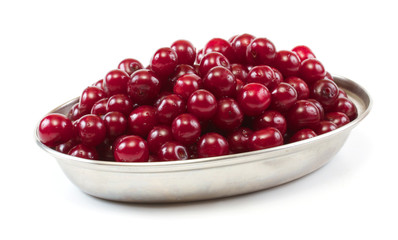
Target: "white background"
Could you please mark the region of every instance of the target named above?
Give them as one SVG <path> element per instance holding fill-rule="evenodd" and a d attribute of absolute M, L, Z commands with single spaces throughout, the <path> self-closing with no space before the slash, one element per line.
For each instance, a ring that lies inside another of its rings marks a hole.
<path fill-rule="evenodd" d="M 397 239 L 398 206 L 397 109 L 398 84 L 397 17 L 393 1 L 249 1 L 114 1 L 65 1 L 30 1 L 1 1 L 0 6 L 0 139 L 1 143 L 0 188 L 0 216 L 1 222 L 0 239 L 234 239 L 380 239 Z M 269 190 L 232 198 L 183 204 L 125 204 L 106 201 L 91 197 L 79 191 L 64 175 L 53 158 L 44 152 L 35 144 L 33 134 L 35 125 L 49 111 L 60 104 L 80 94 L 84 88 L 101 78 L 124 58 L 133 57 L 147 65 L 152 54 L 160 47 L 168 46 L 177 39 L 188 39 L 198 48 L 202 48 L 207 41 L 214 37 L 228 38 L 240 33 L 249 33 L 259 37 L 266 37 L 273 41 L 278 49 L 290 49 L 297 45 L 304 44 L 309 46 L 330 72 L 353 79 L 369 91 L 374 101 L 374 106 L 369 116 L 354 130 L 343 148 L 330 163 L 318 171 L 297 181 Z"/>

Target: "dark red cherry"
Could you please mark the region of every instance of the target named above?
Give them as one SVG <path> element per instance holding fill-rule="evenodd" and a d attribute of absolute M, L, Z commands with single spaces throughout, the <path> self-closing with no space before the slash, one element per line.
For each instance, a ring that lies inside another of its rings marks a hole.
<path fill-rule="evenodd" d="M 214 67 L 219 66 L 226 67 L 224 68 L 230 69 L 230 63 L 228 59 L 223 55 L 221 53 L 215 52 L 210 52 L 203 56 L 203 57 L 199 65 L 199 72 L 200 76 L 204 77 L 208 72 L 208 71 Z"/>
<path fill-rule="evenodd" d="M 316 100 L 314 99 L 305 99 L 310 102 L 311 102 L 316 106 L 319 111 L 321 119 L 322 121 L 324 118 L 325 114 L 325 110 L 322 104 Z"/>
<path fill-rule="evenodd" d="M 113 141 L 107 138 L 100 144 L 95 147 L 97 148 L 95 148 L 98 154 L 98 159 L 105 161 L 115 161 L 114 156 L 114 154 Z"/>
<path fill-rule="evenodd" d="M 157 154 L 160 148 L 165 142 L 172 141 L 173 137 L 172 132 L 170 127 L 165 125 L 159 125 L 157 126 L 156 126 L 149 132 L 146 140 L 147 140 L 149 151 L 154 154 Z"/>
<path fill-rule="evenodd" d="M 249 140 L 249 149 L 252 150 L 258 150 L 265 149 L 282 145 L 284 141 L 283 136 L 277 129 L 272 127 L 267 127 L 269 128 L 262 129 L 254 132 L 251 136 Z"/>
<path fill-rule="evenodd" d="M 320 122 L 321 118 L 320 112 L 319 111 L 315 104 L 307 100 L 297 100 L 289 110 L 287 117 L 288 127 L 294 130 L 297 130 L 305 128 L 310 128 L 315 126 Z"/>
<path fill-rule="evenodd" d="M 152 103 L 156 98 L 159 93 L 161 88 L 161 84 L 159 80 L 151 70 L 142 69 L 133 73 L 130 79 L 127 84 L 127 91 L 129 96 L 133 102 L 141 105 L 148 104 Z"/>
<path fill-rule="evenodd" d="M 247 47 L 246 55 L 248 64 L 259 65 L 272 65 L 274 60 L 276 56 L 276 50 L 275 46 L 271 41 L 266 38 L 256 38 L 251 41 L 251 42 Z"/>
<path fill-rule="evenodd" d="M 248 71 L 246 67 L 244 65 L 235 63 L 231 65 L 231 71 L 237 79 L 239 79 L 243 81 L 244 82 L 246 82 L 246 79 L 248 75 Z"/>
<path fill-rule="evenodd" d="M 308 99 L 310 95 L 310 91 L 308 86 L 306 82 L 303 80 L 301 78 L 292 76 L 285 79 L 285 82 L 292 86 L 296 91 L 297 93 L 297 99 L 299 100 Z"/>
<path fill-rule="evenodd" d="M 145 140 L 138 136 L 133 135 L 129 135 L 119 139 L 118 143 L 115 146 L 114 155 L 115 161 L 120 162 L 147 162 L 149 158 L 149 152 L 147 144 Z"/>
<path fill-rule="evenodd" d="M 295 52 L 284 50 L 282 50 L 277 52 L 274 62 L 275 67 L 282 73 L 284 77 L 294 76 L 298 75 L 299 70 L 301 65 L 301 62 L 299 58 L 296 54 Z"/>
<path fill-rule="evenodd" d="M 205 55 L 206 54 L 213 52 L 218 52 L 225 56 L 230 62 L 234 62 L 234 51 L 232 48 L 231 44 L 227 41 L 223 39 L 219 38 L 213 38 L 206 44 L 203 50 Z"/>
<path fill-rule="evenodd" d="M 96 114 L 94 115 L 100 116 L 105 115 L 108 111 L 107 104 L 108 106 L 108 98 L 104 98 L 94 103 L 94 104 L 91 109 L 91 114 Z"/>
<path fill-rule="evenodd" d="M 77 103 L 73 105 L 68 113 L 67 117 L 72 121 L 76 121 L 77 120 L 83 116 L 91 112 L 89 111 L 91 110 L 85 109 L 80 108 L 80 104 L 78 103 Z"/>
<path fill-rule="evenodd" d="M 173 49 L 176 53 L 178 57 L 178 64 L 184 64 L 193 65 L 196 58 L 196 50 L 192 43 L 186 40 L 177 40 L 171 45 L 171 49 Z"/>
<path fill-rule="evenodd" d="M 186 148 L 186 147 L 179 143 L 174 141 L 167 141 L 160 147 L 157 154 L 158 160 L 159 161 L 170 161 L 185 160 L 189 158 L 188 152 Z"/>
<path fill-rule="evenodd" d="M 87 146 L 95 147 L 104 141 L 107 133 L 106 126 L 104 122 L 99 116 L 92 114 L 87 114 L 78 120 L 77 125 L 77 131 L 82 143 Z"/>
<path fill-rule="evenodd" d="M 65 143 L 72 139 L 73 135 L 73 126 L 71 120 L 64 115 L 56 113 L 51 113 L 53 114 L 49 114 L 42 119 L 39 125 L 38 134 L 39 140 L 44 144 L 50 147 L 54 147 L 60 144 Z"/>
<path fill-rule="evenodd" d="M 358 115 L 358 113 L 357 109 L 355 105 L 352 101 L 347 98 L 338 98 L 331 109 L 330 110 L 330 111 L 335 112 L 341 112 L 345 114 L 349 117 L 351 121 L 355 119 Z"/>
<path fill-rule="evenodd" d="M 201 132 L 201 127 L 199 121 L 195 116 L 191 114 L 186 113 L 178 116 L 173 120 L 171 127 L 174 139 L 181 143 L 185 145 L 189 145 L 195 143 L 200 136 Z"/>
<path fill-rule="evenodd" d="M 174 73 L 173 74 L 166 83 L 162 85 L 163 92 L 164 91 L 172 91 L 176 81 L 177 81 L 177 79 L 187 74 L 197 74 L 195 69 L 191 66 L 186 64 L 179 64 L 181 65 L 177 65 L 177 66 Z"/>
<path fill-rule="evenodd" d="M 127 116 L 130 114 L 133 109 L 133 104 L 129 97 L 125 94 L 118 94 L 111 96 L 108 100 L 107 104 L 107 108 L 109 112 L 114 111 L 119 112 Z"/>
<path fill-rule="evenodd" d="M 111 111 L 106 114 L 103 118 L 106 126 L 107 132 L 107 137 L 111 139 L 114 139 L 121 135 L 126 134 L 125 133 L 127 129 L 127 120 L 126 116 L 122 113 L 114 111 L 113 112 Z"/>
<path fill-rule="evenodd" d="M 213 93 L 216 97 L 217 98 L 227 97 L 231 97 L 235 96 L 236 90 L 236 79 L 232 72 L 226 68 L 221 66 L 217 66 L 217 67 L 212 68 L 203 79 L 203 84 L 204 88 Z"/>
<path fill-rule="evenodd" d="M 70 155 L 76 157 L 93 160 L 97 160 L 99 159 L 98 154 L 95 148 L 87 146 L 82 144 L 79 144 L 70 149 L 71 150 L 67 153 Z"/>
<path fill-rule="evenodd" d="M 293 135 L 289 140 L 290 143 L 300 141 L 311 138 L 315 137 L 318 135 L 311 129 L 302 129 L 293 134 Z"/>
<path fill-rule="evenodd" d="M 215 97 L 212 93 L 208 91 L 203 89 L 199 89 L 192 93 L 188 99 L 187 104 L 187 111 L 192 114 L 196 116 L 199 120 L 205 121 L 209 120 L 216 114 L 217 110 L 217 101 Z"/>
<path fill-rule="evenodd" d="M 226 155 L 229 153 L 229 148 L 227 140 L 221 135 L 217 133 L 207 133 L 202 136 L 199 140 L 197 146 L 198 158 L 212 157 Z"/>
<path fill-rule="evenodd" d="M 247 48 L 251 42 L 255 37 L 253 35 L 247 34 L 242 34 L 237 36 L 236 36 L 231 43 L 232 49 L 234 50 L 235 56 L 235 61 L 241 64 L 245 64 L 247 63 L 247 59 L 246 54 Z"/>
<path fill-rule="evenodd" d="M 268 89 L 263 85 L 259 83 L 249 83 L 244 86 L 238 93 L 236 98 L 242 112 L 248 116 L 256 116 L 263 112 L 264 110 L 268 108 L 271 103 L 271 95 Z"/>
<path fill-rule="evenodd" d="M 337 125 L 330 121 L 320 121 L 319 124 L 312 128 L 318 136 L 319 135 L 335 130 L 336 128 L 337 130 Z"/>
<path fill-rule="evenodd" d="M 272 92 L 277 86 L 278 85 L 285 80 L 284 79 L 284 78 L 281 72 L 277 69 L 273 67 L 270 68 L 273 70 L 275 78 L 274 78 L 268 86 L 268 89 Z"/>
<path fill-rule="evenodd" d="M 249 140 L 253 132 L 250 128 L 242 127 L 241 127 L 229 134 L 227 140 L 228 138 L 228 144 L 231 151 L 237 153 L 249 151 Z"/>
<path fill-rule="evenodd" d="M 125 71 L 127 74 L 132 75 L 132 73 L 133 73 L 138 70 L 143 69 L 143 65 L 137 60 L 132 58 L 128 58 L 121 61 L 118 66 L 118 69 Z"/>
<path fill-rule="evenodd" d="M 72 138 L 72 139 L 64 143 L 57 145 L 55 149 L 57 151 L 65 154 L 69 154 L 68 153 L 70 149 L 80 143 L 75 139 Z"/>
<path fill-rule="evenodd" d="M 151 69 L 156 75 L 157 76 L 162 79 L 167 80 L 170 75 L 174 73 L 175 69 L 178 64 L 178 58 L 177 54 L 173 49 L 166 47 L 157 50 L 151 60 Z"/>
<path fill-rule="evenodd" d="M 335 124 L 338 128 L 343 126 L 349 123 L 350 121 L 349 117 L 345 114 L 341 112 L 330 112 L 325 115 L 325 120 L 331 121 L 331 122 Z"/>
<path fill-rule="evenodd" d="M 181 97 L 176 94 L 171 94 L 166 96 L 164 96 L 155 106 L 156 108 L 156 112 L 157 122 L 164 124 L 171 124 L 175 117 L 185 112 L 186 108 L 186 105 L 184 101 Z"/>
<path fill-rule="evenodd" d="M 333 104 L 337 100 L 338 96 L 339 90 L 338 86 L 333 81 L 326 79 L 321 79 L 317 81 L 311 86 L 311 92 L 310 96 L 314 99 L 321 103 L 323 105 L 329 106 Z"/>
<path fill-rule="evenodd" d="M 238 94 L 243 87 L 244 87 L 245 83 L 239 79 L 237 77 L 236 79 L 236 94 Z"/>
<path fill-rule="evenodd" d="M 173 92 L 181 97 L 182 99 L 187 100 L 192 93 L 197 90 L 201 88 L 202 88 L 202 79 L 198 76 L 195 74 L 187 74 L 178 78 L 174 85 Z"/>
<path fill-rule="evenodd" d="M 279 130 L 283 136 L 286 133 L 287 129 L 287 123 L 285 118 L 280 112 L 272 110 L 267 110 L 253 121 L 253 129 L 255 130 L 259 130 L 264 129 L 269 127 L 273 127 Z"/>
<path fill-rule="evenodd" d="M 262 66 L 256 66 L 254 67 L 250 70 L 246 79 L 247 83 L 258 83 L 262 84 L 268 88 L 273 85 L 273 84 L 275 80 L 275 74 L 271 67 L 264 65 L 260 65 Z"/>
<path fill-rule="evenodd" d="M 104 85 L 103 87 L 104 81 L 105 80 L 101 79 L 99 80 L 91 86 L 97 87 L 104 91 Z"/>
<path fill-rule="evenodd" d="M 217 112 L 213 119 L 213 121 L 216 127 L 221 130 L 224 131 L 228 132 L 232 131 L 237 128 L 242 124 L 243 120 L 243 114 L 238 104 L 234 99 L 230 98 L 226 98 L 219 100 L 217 106 Z"/>
<path fill-rule="evenodd" d="M 201 50 L 198 50 L 196 55 L 195 64 L 200 64 L 201 61 L 204 55 L 205 55 L 203 49 L 199 49 Z"/>
<path fill-rule="evenodd" d="M 320 61 L 314 58 L 310 58 L 303 61 L 302 61 L 299 72 L 300 76 L 309 86 L 316 82 L 316 81 L 324 78 L 326 74 L 326 72 L 324 67 Z"/>
<path fill-rule="evenodd" d="M 135 109 L 130 113 L 128 121 L 129 129 L 129 130 L 131 134 L 140 136 L 144 138 L 146 138 L 149 132 L 157 123 L 156 109 L 154 107 L 146 105 L 144 105 Z"/>
<path fill-rule="evenodd" d="M 311 49 L 306 46 L 302 45 L 300 45 L 293 48 L 292 51 L 295 52 L 300 59 L 302 61 L 303 61 L 310 58 L 316 58 L 316 57 L 312 51 L 311 50 Z"/>
<path fill-rule="evenodd" d="M 338 98 L 348 98 L 348 96 L 346 92 L 344 90 L 340 89 L 339 90 Z"/>
<path fill-rule="evenodd" d="M 291 106 L 297 101 L 297 93 L 295 89 L 290 85 L 284 82 L 282 82 L 277 86 L 271 94 L 272 95 L 271 100 L 272 98 L 271 104 L 271 108 L 276 110 L 280 112 L 284 112 L 288 111 Z"/>
<path fill-rule="evenodd" d="M 125 71 L 118 69 L 111 71 L 107 73 L 104 79 L 104 85 L 103 85 L 105 93 L 109 96 L 116 94 L 122 93 L 123 94 L 127 93 L 127 83 L 130 79 L 130 75 L 125 72 Z"/>

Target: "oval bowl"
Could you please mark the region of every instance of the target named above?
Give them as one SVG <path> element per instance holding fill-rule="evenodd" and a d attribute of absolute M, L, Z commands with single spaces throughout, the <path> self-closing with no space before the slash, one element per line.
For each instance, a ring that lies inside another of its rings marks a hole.
<path fill-rule="evenodd" d="M 35 131 L 36 142 L 41 148 L 54 157 L 69 180 L 85 193 L 102 199 L 125 202 L 183 202 L 219 198 L 243 194 L 266 189 L 289 182 L 302 177 L 318 169 L 328 163 L 344 144 L 352 129 L 360 123 L 368 114 L 372 105 L 372 101 L 366 90 L 356 83 L 344 77 L 334 76 L 335 81 L 339 87 L 345 90 L 358 109 L 358 117 L 352 122 L 333 131 L 313 138 L 268 149 L 223 156 L 179 161 L 138 163 L 123 163 L 82 159 L 58 152 L 42 144 L 38 139 L 38 124 Z M 75 98 L 49 112 L 67 114 L 72 105 L 77 102 L 79 98 Z"/>

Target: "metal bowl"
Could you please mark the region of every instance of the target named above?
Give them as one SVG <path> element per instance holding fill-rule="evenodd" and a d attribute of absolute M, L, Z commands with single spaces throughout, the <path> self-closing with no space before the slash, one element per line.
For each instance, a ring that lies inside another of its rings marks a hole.
<path fill-rule="evenodd" d="M 36 141 L 39 146 L 55 158 L 65 174 L 74 184 L 84 192 L 90 195 L 109 200 L 128 202 L 181 202 L 220 198 L 257 191 L 280 185 L 304 176 L 318 169 L 327 163 L 342 147 L 353 128 L 366 117 L 371 108 L 372 101 L 366 90 L 356 83 L 346 78 L 335 76 L 334 78 L 339 87 L 345 90 L 358 109 L 358 117 L 348 124 L 331 132 L 310 139 L 273 148 L 223 156 L 179 161 L 138 163 L 124 163 L 90 160 L 83 159 L 60 153 L 44 145 L 38 140 L 36 127 Z M 67 114 L 72 105 L 77 102 L 77 97 L 50 112 Z"/>

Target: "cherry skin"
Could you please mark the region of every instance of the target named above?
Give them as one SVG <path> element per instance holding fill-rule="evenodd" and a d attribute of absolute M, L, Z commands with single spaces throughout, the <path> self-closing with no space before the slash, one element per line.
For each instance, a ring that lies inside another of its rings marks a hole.
<path fill-rule="evenodd" d="M 350 118 L 345 114 L 341 112 L 330 112 L 325 115 L 325 120 L 331 121 L 331 122 L 335 124 L 338 128 L 343 126 L 349 123 L 350 122 Z"/>
<path fill-rule="evenodd" d="M 309 58 L 309 59 L 304 60 L 301 64 L 299 72 L 300 77 L 306 82 L 309 86 L 316 82 L 316 81 L 324 78 L 326 74 L 325 68 L 319 60 L 313 58 Z"/>
<path fill-rule="evenodd" d="M 330 111 L 337 112 L 341 112 L 347 115 L 350 119 L 350 121 L 354 120 L 358 115 L 358 113 L 357 109 L 355 105 L 352 101 L 347 98 L 338 98 L 334 104 Z"/>
<path fill-rule="evenodd" d="M 91 112 L 89 110 L 80 108 L 80 104 L 78 103 L 77 103 L 73 105 L 68 113 L 67 117 L 72 121 L 76 121 L 77 120 L 83 116 Z"/>
<path fill-rule="evenodd" d="M 319 124 L 314 127 L 313 128 L 313 129 L 317 135 L 320 135 L 334 130 L 337 129 L 337 125 L 330 121 L 320 121 Z"/>
<path fill-rule="evenodd" d="M 245 83 L 239 79 L 236 79 L 236 93 L 237 95 L 240 91 L 245 85 Z"/>
<path fill-rule="evenodd" d="M 221 135 L 217 133 L 207 133 L 202 136 L 199 140 L 197 146 L 198 156 L 199 158 L 212 157 L 226 155 L 229 153 L 229 146 L 227 140 Z"/>
<path fill-rule="evenodd" d="M 78 120 L 77 125 L 77 131 L 82 143 L 85 145 L 93 147 L 97 146 L 105 140 L 107 132 L 105 123 L 104 122 L 101 118 L 96 115 L 91 114 L 87 114 Z"/>
<path fill-rule="evenodd" d="M 187 100 L 192 93 L 202 87 L 202 81 L 200 77 L 195 74 L 187 74 L 185 75 L 180 77 L 175 83 L 173 90 L 173 92 L 180 96 L 182 99 Z"/>
<path fill-rule="evenodd" d="M 249 151 L 249 140 L 253 132 L 251 129 L 245 127 L 241 127 L 229 134 L 227 139 L 229 147 L 232 152 L 237 153 Z"/>
<path fill-rule="evenodd" d="M 164 97 L 155 105 L 156 109 L 156 114 L 157 120 L 159 123 L 166 124 L 171 124 L 175 117 L 185 112 L 186 108 L 186 106 L 185 102 L 181 97 L 176 94 L 171 94 Z"/>
<path fill-rule="evenodd" d="M 320 79 L 313 84 L 311 88 L 311 97 L 319 102 L 323 105 L 327 105 L 325 106 L 331 105 L 337 100 L 339 91 L 337 84 L 330 80 L 326 79 Z"/>
<path fill-rule="evenodd" d="M 263 112 L 264 110 L 268 108 L 271 103 L 271 95 L 268 89 L 264 85 L 257 83 L 249 83 L 242 88 L 237 95 L 237 101 L 239 105 L 242 112 L 248 116 L 256 116 Z"/>
<path fill-rule="evenodd" d="M 195 143 L 200 136 L 201 132 L 201 127 L 199 121 L 195 116 L 191 114 L 186 113 L 178 116 L 174 119 L 171 126 L 172 132 L 174 139 L 181 143 L 181 144 L 188 145 Z"/>
<path fill-rule="evenodd" d="M 287 117 L 288 127 L 294 130 L 297 130 L 305 128 L 310 128 L 317 125 L 320 121 L 321 120 L 321 116 L 319 111 L 315 104 L 307 100 L 298 100 L 289 110 Z"/>
<path fill-rule="evenodd" d="M 113 141 L 107 138 L 105 141 L 100 144 L 95 148 L 98 154 L 98 159 L 105 161 L 115 161 L 114 156 L 114 154 Z"/>
<path fill-rule="evenodd" d="M 262 84 L 268 88 L 272 85 L 275 80 L 275 74 L 271 67 L 264 65 L 260 65 L 262 66 L 256 66 L 254 67 L 250 70 L 246 79 L 247 83 L 258 83 Z"/>
<path fill-rule="evenodd" d="M 155 53 L 151 60 L 151 68 L 160 79 L 167 79 L 170 75 L 174 73 L 175 69 L 178 64 L 178 58 L 177 54 L 173 49 L 166 47 L 165 48 L 161 48 L 155 52 Z"/>
<path fill-rule="evenodd" d="M 195 116 L 200 120 L 205 121 L 209 120 L 216 114 L 217 110 L 217 100 L 215 96 L 210 92 L 206 90 L 202 89 L 198 89 L 200 90 L 197 90 L 191 94 L 187 101 L 187 111 Z"/>
<path fill-rule="evenodd" d="M 305 99 L 308 101 L 313 103 L 317 108 L 320 114 L 321 121 L 322 119 L 323 121 L 325 114 L 325 110 L 322 104 L 316 100 L 314 99 Z"/>
<path fill-rule="evenodd" d="M 64 143 L 57 145 L 55 149 L 57 151 L 65 154 L 69 154 L 68 153 L 70 149 L 80 143 L 76 140 L 72 138 L 72 139 Z"/>
<path fill-rule="evenodd" d="M 137 60 L 132 58 L 128 58 L 123 60 L 119 63 L 118 68 L 119 69 L 124 71 L 131 76 L 134 72 L 138 70 L 143 69 L 143 65 Z"/>
<path fill-rule="evenodd" d="M 268 86 L 268 89 L 272 92 L 280 83 L 284 82 L 284 78 L 281 72 L 277 69 L 273 67 L 270 68 L 273 70 L 274 74 L 274 78 Z"/>
<path fill-rule="evenodd" d="M 165 142 L 172 141 L 173 137 L 172 132 L 170 127 L 166 125 L 158 125 L 153 128 L 148 134 L 147 139 L 146 138 L 149 147 L 149 151 L 153 154 L 157 154 L 160 148 Z"/>
<path fill-rule="evenodd" d="M 243 81 L 244 82 L 246 82 L 246 79 L 248 75 L 248 71 L 246 67 L 240 64 L 239 64 L 236 63 L 231 65 L 231 71 L 237 79 L 239 79 Z"/>
<path fill-rule="evenodd" d="M 258 65 L 272 65 L 274 60 L 276 56 L 276 50 L 275 46 L 271 41 L 266 38 L 256 38 L 251 41 L 251 42 L 247 47 L 246 55 L 247 61 L 249 64 Z"/>
<path fill-rule="evenodd" d="M 129 97 L 125 94 L 118 94 L 111 96 L 108 100 L 107 105 L 107 109 L 109 112 L 114 111 L 119 112 L 127 116 L 130 114 L 133 109 L 133 104 Z"/>
<path fill-rule="evenodd" d="M 99 159 L 98 154 L 95 148 L 83 145 L 84 144 L 78 144 L 69 150 L 68 155 L 81 158 L 93 160 L 97 160 Z"/>
<path fill-rule="evenodd" d="M 130 79 L 127 84 L 127 91 L 129 96 L 133 102 L 141 105 L 148 104 L 152 103 L 153 101 L 159 93 L 161 88 L 161 84 L 159 80 L 155 75 L 155 73 L 150 70 L 145 69 L 141 69 L 133 73 Z"/>
<path fill-rule="evenodd" d="M 282 73 L 284 77 L 294 76 L 298 75 L 299 70 L 301 65 L 301 62 L 298 56 L 294 52 L 285 50 L 282 50 L 277 52 L 274 62 L 275 67 Z"/>
<path fill-rule="evenodd" d="M 90 111 L 93 105 L 99 100 L 103 98 L 105 98 L 106 95 L 104 91 L 97 87 L 91 86 L 89 86 L 83 91 L 81 96 L 79 100 L 79 105 L 81 109 L 85 109 L 82 111 Z"/>
<path fill-rule="evenodd" d="M 199 65 L 199 72 L 200 76 L 204 77 L 209 71 L 211 69 L 214 67 L 219 66 L 226 67 L 224 68 L 230 69 L 230 63 L 228 59 L 223 55 L 221 53 L 215 52 L 211 52 L 205 55 L 204 55 Z"/>
<path fill-rule="evenodd" d="M 328 72 L 326 71 L 325 79 L 330 79 L 328 80 L 334 81 L 334 79 L 332 75 Z"/>
<path fill-rule="evenodd" d="M 146 105 L 144 105 L 135 109 L 130 113 L 128 121 L 129 129 L 129 130 L 131 134 L 140 136 L 144 138 L 146 138 L 149 132 L 157 123 L 156 109 L 154 107 Z"/>
<path fill-rule="evenodd" d="M 186 40 L 177 40 L 171 45 L 171 49 L 173 49 L 176 53 L 178 57 L 178 64 L 184 64 L 193 65 L 196 58 L 196 50 L 192 43 Z"/>
<path fill-rule="evenodd" d="M 298 77 L 296 77 L 292 76 L 285 79 L 285 82 L 292 86 L 296 91 L 297 93 L 297 99 L 299 100 L 308 99 L 310 95 L 310 91 L 308 86 L 305 81 Z"/>
<path fill-rule="evenodd" d="M 272 98 L 271 107 L 271 108 L 284 113 L 284 112 L 288 111 L 291 106 L 297 101 L 297 93 L 295 89 L 290 85 L 284 82 L 281 82 L 274 90 L 271 95 L 272 95 L 271 100 Z"/>
<path fill-rule="evenodd" d="M 283 139 L 283 135 L 277 129 L 272 127 L 267 127 L 269 128 L 262 129 L 254 132 L 251 136 L 249 140 L 249 148 L 251 151 L 265 149 L 282 145 L 284 140 Z"/>
<path fill-rule="evenodd" d="M 103 85 L 105 93 L 109 96 L 116 94 L 122 93 L 123 94 L 127 93 L 127 83 L 130 79 L 130 75 L 125 72 L 125 71 L 118 69 L 111 71 L 107 73 L 104 79 L 104 85 Z"/>
<path fill-rule="evenodd" d="M 205 54 L 213 52 L 218 52 L 225 56 L 230 62 L 234 62 L 234 51 L 230 43 L 227 41 L 223 39 L 219 38 L 213 38 L 206 44 L 203 50 Z"/>
<path fill-rule="evenodd" d="M 213 119 L 214 124 L 217 128 L 227 132 L 233 131 L 241 125 L 243 121 L 243 114 L 238 104 L 235 99 L 229 98 L 225 98 L 218 101 L 216 114 Z"/>
<path fill-rule="evenodd" d="M 102 116 L 106 114 L 108 111 L 107 104 L 108 106 L 108 98 L 104 98 L 94 103 L 94 104 L 91 109 L 91 114 L 94 114 L 98 116 Z"/>
<path fill-rule="evenodd" d="M 177 65 L 177 66 L 174 73 L 173 74 L 166 83 L 162 85 L 163 92 L 164 91 L 172 91 L 176 81 L 181 77 L 187 74 L 197 74 L 195 69 L 191 66 L 186 64 L 179 64 L 181 65 Z"/>
<path fill-rule="evenodd" d="M 232 72 L 226 68 L 221 66 L 217 66 L 217 67 L 212 68 L 203 79 L 203 84 L 204 88 L 213 93 L 216 97 L 217 98 L 227 97 L 231 97 L 235 96 L 236 90 L 236 79 Z"/>
<path fill-rule="evenodd" d="M 346 92 L 344 90 L 340 89 L 339 90 L 338 98 L 348 98 L 348 96 Z"/>
<path fill-rule="evenodd" d="M 289 140 L 290 143 L 295 142 L 296 142 L 311 138 L 315 137 L 318 135 L 311 129 L 302 129 L 293 134 L 293 135 Z"/>
<path fill-rule="evenodd" d="M 189 155 L 187 150 L 186 147 L 179 143 L 174 141 L 167 141 L 160 147 L 157 154 L 158 160 L 159 161 L 170 161 L 185 160 L 189 158 Z"/>
<path fill-rule="evenodd" d="M 255 130 L 259 130 L 264 129 L 269 127 L 273 127 L 279 130 L 283 136 L 286 133 L 287 129 L 287 123 L 286 119 L 280 112 L 272 110 L 268 110 L 254 120 L 253 125 L 253 129 Z"/>
<path fill-rule="evenodd" d="M 200 64 L 202 59 L 204 56 L 205 55 L 203 49 L 199 49 L 201 50 L 198 50 L 196 55 L 195 64 Z"/>
<path fill-rule="evenodd" d="M 127 120 L 126 116 L 123 113 L 112 111 L 106 114 L 103 118 L 106 126 L 107 132 L 107 137 L 111 139 L 115 139 L 119 136 L 125 134 L 128 125 L 127 124 Z"/>
<path fill-rule="evenodd" d="M 138 136 L 134 135 L 130 135 L 122 138 L 121 138 L 115 146 L 114 155 L 115 161 L 120 162 L 147 162 L 149 158 L 149 152 L 147 144 L 145 140 Z"/>
<path fill-rule="evenodd" d="M 42 119 L 39 125 L 38 133 L 39 141 L 46 145 L 50 147 L 54 147 L 60 144 L 65 143 L 72 139 L 73 135 L 73 126 L 71 120 L 64 115 L 56 113 L 52 113 L 54 114 L 49 114 Z"/>
<path fill-rule="evenodd" d="M 104 91 L 104 85 L 103 87 L 104 81 L 105 80 L 101 79 L 99 80 L 91 86 L 97 87 Z"/>
<path fill-rule="evenodd" d="M 235 56 L 235 61 L 238 63 L 242 64 L 246 64 L 247 62 L 246 54 L 247 48 L 253 39 L 255 39 L 256 38 L 252 35 L 248 34 L 243 34 L 236 36 L 231 43 L 232 49 L 234 50 Z"/>
<path fill-rule="evenodd" d="M 306 46 L 302 45 L 300 45 L 293 48 L 292 51 L 296 53 L 300 60 L 303 61 L 310 58 L 316 58 L 316 57 L 312 51 L 311 49 Z"/>

